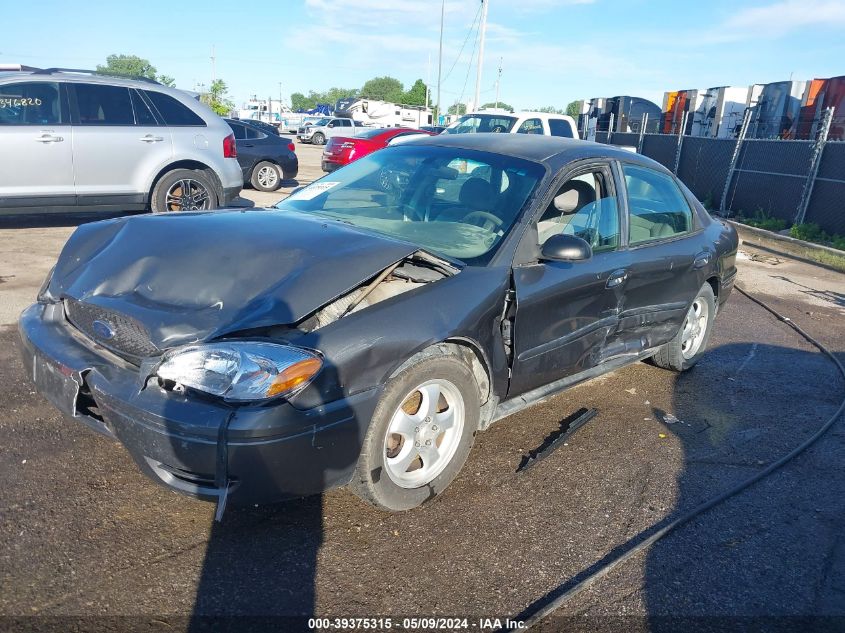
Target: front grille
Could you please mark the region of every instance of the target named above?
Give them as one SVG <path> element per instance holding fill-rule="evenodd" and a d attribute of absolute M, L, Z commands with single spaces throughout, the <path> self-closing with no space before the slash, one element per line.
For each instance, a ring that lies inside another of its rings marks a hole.
<path fill-rule="evenodd" d="M 104 347 L 129 360 L 137 361 L 144 357 L 157 356 L 162 352 L 150 341 L 149 334 L 145 327 L 132 318 L 98 306 L 67 297 L 64 302 L 66 315 L 69 322 L 86 336 Z"/>

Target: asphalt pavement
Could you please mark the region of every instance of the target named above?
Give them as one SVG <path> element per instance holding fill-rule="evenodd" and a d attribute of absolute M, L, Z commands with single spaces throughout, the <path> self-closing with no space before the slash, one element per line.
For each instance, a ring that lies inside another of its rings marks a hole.
<path fill-rule="evenodd" d="M 78 218 L 0 226 L 0 545 L 0 629 L 87 623 L 122 628 L 132 623 L 155 631 L 198 630 L 203 616 L 284 615 L 424 617 L 435 616 L 501 617 L 523 613 L 659 524 L 767 466 L 818 428 L 836 408 L 845 390 L 832 364 L 786 326 L 737 293 L 717 318 L 708 353 L 694 369 L 680 376 L 642 362 L 590 382 L 501 422 L 479 435 L 466 467 L 444 495 L 416 510 L 392 515 L 371 508 L 344 489 L 275 506 L 227 510 L 223 523 L 213 523 L 213 505 L 168 492 L 140 474 L 122 447 L 63 418 L 35 392 L 18 359 L 14 316 L 31 300 Z M 758 485 L 686 525 L 566 604 L 542 630 L 730 630 L 759 630 L 758 624 L 845 628 L 845 420 L 841 420 L 817 445 Z M 845 360 L 845 276 L 813 266 L 746 250 L 741 260 L 739 282 L 801 325 Z M 535 468 L 517 474 L 522 457 L 558 428 L 559 422 L 581 407 L 597 407 L 599 415 Z M 319 175 L 318 148 L 298 146 L 304 183 Z"/>

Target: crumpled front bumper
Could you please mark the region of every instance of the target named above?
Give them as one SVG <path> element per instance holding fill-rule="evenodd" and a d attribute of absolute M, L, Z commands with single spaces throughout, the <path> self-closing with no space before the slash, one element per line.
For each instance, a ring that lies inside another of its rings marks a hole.
<path fill-rule="evenodd" d="M 65 320 L 62 304 L 34 304 L 22 313 L 19 322 L 22 356 L 26 370 L 38 389 L 62 414 L 122 443 L 145 474 L 161 484 L 179 492 L 224 503 L 264 503 L 313 494 L 348 483 L 355 468 L 365 433 L 381 391 L 379 387 L 308 410 L 297 409 L 293 404 L 283 401 L 262 405 L 232 405 L 200 394 L 165 391 L 156 385 L 145 386 L 141 370 L 85 338 Z"/>

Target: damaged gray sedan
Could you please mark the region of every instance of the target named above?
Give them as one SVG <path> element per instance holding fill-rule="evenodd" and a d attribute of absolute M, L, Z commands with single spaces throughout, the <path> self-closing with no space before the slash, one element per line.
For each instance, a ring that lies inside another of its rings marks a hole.
<path fill-rule="evenodd" d="M 33 305 L 23 313 L 19 323 L 24 362 L 39 391 L 66 415 L 122 443 L 145 474 L 173 490 L 217 501 L 219 514 L 226 503 L 265 503 L 348 485 L 367 501 L 391 511 L 413 508 L 445 490 L 465 462 L 477 433 L 496 421 L 581 381 L 643 359 L 679 372 L 692 366 L 705 351 L 714 318 L 733 287 L 737 236 L 732 228 L 714 219 L 670 172 L 646 158 L 607 146 L 556 138 L 479 134 L 425 139 L 374 153 L 294 193 L 274 209 L 127 217 L 80 226 L 71 237 Z"/>

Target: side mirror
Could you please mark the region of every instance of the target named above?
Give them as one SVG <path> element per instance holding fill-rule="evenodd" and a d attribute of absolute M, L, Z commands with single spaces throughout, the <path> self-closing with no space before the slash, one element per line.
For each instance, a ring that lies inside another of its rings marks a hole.
<path fill-rule="evenodd" d="M 542 246 L 541 253 L 541 260 L 554 261 L 563 261 L 567 262 L 589 260 L 592 256 L 592 250 L 590 244 L 583 239 L 572 235 L 557 234 L 548 238 Z"/>

